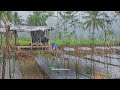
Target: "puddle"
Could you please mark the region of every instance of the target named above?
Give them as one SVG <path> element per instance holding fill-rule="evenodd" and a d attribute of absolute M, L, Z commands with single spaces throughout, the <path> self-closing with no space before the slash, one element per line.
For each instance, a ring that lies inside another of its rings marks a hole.
<path fill-rule="evenodd" d="M 86 50 L 93 50 L 91 48 L 87 47 L 81 47 L 77 49 Z"/>
<path fill-rule="evenodd" d="M 116 78 L 120 78 L 120 69 L 119 65 L 120 65 L 119 59 L 117 59 L 120 55 L 114 54 L 108 54 L 108 57 L 99 56 L 93 55 L 95 56 L 92 56 L 94 60 L 89 60 L 91 59 L 91 55 L 87 55 L 83 57 L 78 57 L 71 55 L 66 54 L 62 54 L 59 58 L 53 57 L 47 57 L 43 56 L 43 57 L 40 56 L 35 59 L 40 66 L 41 66 L 48 76 L 52 79 L 88 79 L 92 78 L 92 76 L 93 72 L 97 72 L 96 77 L 96 78 L 100 78 L 100 75 L 104 74 L 103 75 L 102 77 L 101 75 L 101 79 L 106 77 L 107 74 L 107 78 Z M 62 68 L 71 69 L 69 70 L 53 70 L 52 71 L 51 66 L 55 68 L 60 68 L 58 69 Z M 111 57 L 112 55 L 112 59 Z M 93 67 L 94 65 L 94 69 Z"/>
<path fill-rule="evenodd" d="M 86 75 L 86 74 L 85 70 L 80 68 L 79 69 L 79 65 L 78 67 L 77 70 L 78 68 L 77 73 L 77 77 L 76 74 L 76 63 L 75 65 L 76 61 L 77 60 L 71 60 L 74 59 L 74 55 L 71 59 L 71 56 L 70 59 L 67 59 L 66 57 L 66 59 L 62 57 L 60 58 L 55 59 L 55 57 L 53 61 L 53 58 L 49 59 L 46 64 L 46 60 L 42 58 L 36 58 L 36 60 L 38 63 L 44 70 L 49 76 L 51 79 L 66 79 L 64 78 L 69 79 L 77 79 L 75 78 L 80 79 L 80 78 L 84 79 L 82 78 L 87 79 L 89 78 L 89 75 Z M 49 67 L 53 66 L 55 68 L 66 68 L 70 70 L 54 70 L 56 71 L 51 70 L 51 68 Z M 79 64 L 81 63 L 79 62 L 78 62 Z M 81 75 L 80 73 L 81 71 Z M 85 73 L 83 73 L 84 71 Z"/>
<path fill-rule="evenodd" d="M 107 54 L 107 57 L 111 58 L 120 59 L 120 55 L 114 54 Z"/>
<path fill-rule="evenodd" d="M 67 51 L 76 51 L 74 48 L 64 47 L 64 50 Z"/>
<path fill-rule="evenodd" d="M 113 50 L 114 49 L 120 50 L 120 46 L 112 46 Z"/>
<path fill-rule="evenodd" d="M 120 65 L 119 60 L 120 59 L 111 58 L 107 57 L 109 58 L 106 57 L 98 56 L 93 55 L 93 60 L 99 61 L 105 63 L 116 65 L 120 66 L 118 65 Z M 87 55 L 86 57 L 85 55 L 86 58 L 91 59 L 91 55 Z"/>
<path fill-rule="evenodd" d="M 97 46 L 99 47 L 95 47 L 95 49 L 103 49 L 101 50 L 108 49 L 112 49 L 109 47 L 105 47 Z"/>
<path fill-rule="evenodd" d="M 80 79 L 90 79 L 90 78 L 92 71 L 91 65 L 90 61 L 89 63 L 86 63 L 86 60 L 83 60 L 80 58 L 68 55 L 62 55 L 61 58 L 55 59 L 55 57 L 53 61 L 53 58 L 49 59 L 49 61 L 47 61 L 48 63 L 47 62 L 46 64 L 46 60 L 42 58 L 36 58 L 36 60 L 39 64 L 49 76 L 50 78 L 54 79 L 58 78 L 56 79 L 64 79 L 65 76 L 67 80 L 68 79 L 70 78 L 73 79 L 77 79 L 75 78 Z M 62 70 L 58 71 L 60 70 L 56 71 L 57 70 L 53 71 L 51 70 L 50 66 L 52 66 L 49 64 L 53 64 L 51 65 L 55 67 L 53 68 L 68 68 L 71 70 L 61 71 Z M 77 63 L 77 70 L 76 67 L 76 61 Z"/>

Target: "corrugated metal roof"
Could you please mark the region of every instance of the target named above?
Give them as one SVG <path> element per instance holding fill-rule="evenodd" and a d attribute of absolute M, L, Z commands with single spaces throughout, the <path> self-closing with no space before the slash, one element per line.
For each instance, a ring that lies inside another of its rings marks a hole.
<path fill-rule="evenodd" d="M 43 30 L 41 31 L 50 30 L 54 28 L 50 28 L 47 26 L 15 26 L 11 23 L 8 24 L 11 26 L 10 29 L 11 31 L 15 31 L 15 30 L 19 32 L 23 32 L 26 31 L 27 32 L 34 31 Z M 0 32 L 5 32 L 5 24 L 4 26 L 2 22 L 0 29 Z"/>

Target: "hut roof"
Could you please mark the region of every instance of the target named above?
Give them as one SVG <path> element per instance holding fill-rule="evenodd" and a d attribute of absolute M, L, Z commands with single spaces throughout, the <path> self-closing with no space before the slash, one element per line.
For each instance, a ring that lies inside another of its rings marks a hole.
<path fill-rule="evenodd" d="M 49 30 L 53 29 L 46 26 L 20 26 L 18 30 L 17 28 L 17 30 L 30 32 L 31 31 L 39 31 L 40 30 L 42 31 Z"/>
<path fill-rule="evenodd" d="M 48 30 L 49 31 L 54 29 L 52 27 L 44 26 L 16 26 L 13 24 L 9 22 L 8 25 L 10 25 L 10 30 L 13 31 L 22 32 L 26 32 L 37 31 L 41 30 L 42 31 Z M 0 32 L 5 32 L 5 26 L 2 22 L 0 25 Z"/>

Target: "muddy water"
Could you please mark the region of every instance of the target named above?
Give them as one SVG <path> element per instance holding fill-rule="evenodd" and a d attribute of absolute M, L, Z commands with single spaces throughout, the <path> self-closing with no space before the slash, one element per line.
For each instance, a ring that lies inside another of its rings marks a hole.
<path fill-rule="evenodd" d="M 44 70 L 48 75 L 50 78 L 55 79 L 90 79 L 92 74 L 92 71 L 91 73 L 92 69 L 91 66 L 88 62 L 87 65 L 85 60 L 84 60 L 85 62 L 82 62 L 78 59 L 80 58 L 74 58 L 76 57 L 65 55 L 63 55 L 59 58 L 57 58 L 53 57 L 46 60 L 45 58 L 37 57 L 36 60 L 38 63 Z M 54 67 L 56 69 L 70 69 L 68 70 L 52 70 L 51 67 Z"/>
<path fill-rule="evenodd" d="M 102 73 L 106 75 L 105 78 L 120 78 L 120 55 L 116 54 L 107 54 L 107 56 L 98 56 L 94 55 L 94 57 L 92 54 L 92 58 L 91 60 L 91 55 L 85 55 L 81 57 L 74 56 L 69 54 L 70 55 L 66 54 L 61 55 L 59 58 L 57 58 L 52 56 L 48 57 L 45 56 L 47 55 L 40 55 L 35 59 L 37 62 L 43 69 L 51 79 L 89 79 L 94 77 L 96 72 L 98 73 Z M 72 51 L 74 51 L 74 48 L 65 48 L 65 49 L 67 52 Z M 85 49 L 90 50 L 90 48 L 84 47 L 80 49 Z M 70 69 L 68 70 L 59 70 L 61 69 Z M 53 70 L 53 68 L 55 69 L 59 69 L 57 70 Z"/>
<path fill-rule="evenodd" d="M 47 78 L 56 79 L 91 79 L 91 78 L 93 79 L 96 74 L 94 73 L 101 73 L 105 74 L 105 78 L 120 78 L 120 54 L 118 53 L 111 54 L 107 54 L 107 56 L 93 55 L 91 60 L 91 55 L 83 55 L 85 56 L 78 55 L 81 57 L 76 56 L 73 55 L 69 53 L 65 54 L 63 54 L 59 57 L 50 56 L 52 55 L 50 54 L 41 53 L 45 51 L 41 51 L 38 56 L 36 56 L 34 60 L 31 60 L 29 59 L 25 61 L 22 59 L 21 60 L 14 63 L 16 65 L 14 66 L 13 64 L 13 60 L 11 60 L 11 65 L 13 66 L 15 67 L 14 78 L 15 79 L 22 79 L 20 78 L 29 79 L 49 79 Z M 75 49 L 73 48 L 66 48 L 63 50 L 66 50 L 68 52 L 73 51 L 74 53 Z M 88 47 L 83 47 L 79 49 L 86 50 L 92 50 Z M 2 64 L 0 64 L 0 73 L 2 69 L 1 68 Z M 119 48 L 117 46 L 117 48 L 119 52 Z M 1 77 L 1 72 L 0 75 Z M 115 46 L 114 48 L 116 48 Z"/>
<path fill-rule="evenodd" d="M 72 67 L 74 64 L 74 63 L 70 65 L 69 66 L 68 68 L 68 62 L 66 61 L 62 61 L 59 59 L 56 60 L 58 61 L 54 60 L 50 60 L 50 58 L 47 62 L 45 59 L 41 58 L 36 58 L 36 60 L 38 63 L 47 74 L 51 79 L 77 79 L 75 78 L 84 79 L 89 79 L 89 77 L 84 76 L 86 75 L 81 75 L 81 74 L 77 76 L 76 75 L 75 69 L 74 71 L 75 67 L 76 66 Z M 53 66 L 54 68 L 59 70 L 53 70 L 52 69 Z M 60 69 L 70 69 L 68 70 L 61 70 Z M 73 68 L 73 70 L 71 69 L 69 68 L 71 67 L 72 68 Z"/>

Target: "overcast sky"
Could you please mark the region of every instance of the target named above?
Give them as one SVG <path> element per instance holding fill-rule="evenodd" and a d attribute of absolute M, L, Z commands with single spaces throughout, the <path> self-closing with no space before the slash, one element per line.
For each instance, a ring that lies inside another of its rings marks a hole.
<path fill-rule="evenodd" d="M 18 11 L 19 15 L 22 16 L 23 19 L 26 19 L 31 12 L 32 11 Z"/>
<path fill-rule="evenodd" d="M 26 20 L 28 16 L 28 15 L 32 13 L 32 11 L 16 11 L 18 12 L 20 16 L 22 16 L 23 19 Z M 50 25 L 51 26 L 55 26 L 56 24 L 57 23 L 55 18 L 51 18 L 53 19 L 49 19 L 47 22 L 48 26 Z M 107 11 L 109 13 L 112 11 Z"/>
<path fill-rule="evenodd" d="M 30 13 L 31 15 L 32 11 L 16 11 L 18 12 L 20 16 L 22 16 L 23 19 L 26 20 Z M 54 27 L 56 24 L 56 19 L 52 18 L 52 19 L 47 20 L 47 25 L 51 27 Z M 54 21 L 54 22 L 53 23 L 53 21 Z M 51 24 L 51 22 L 52 22 L 52 23 Z"/>

